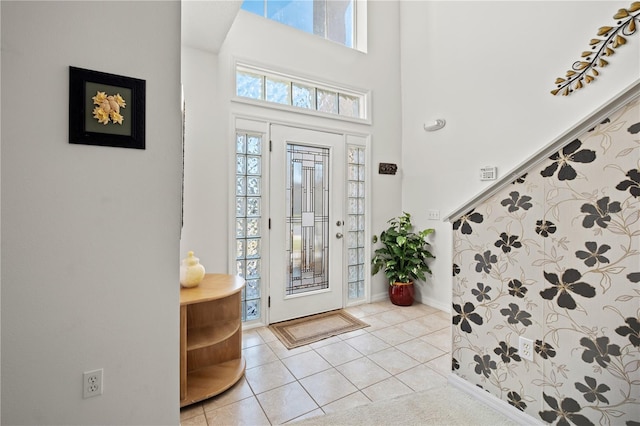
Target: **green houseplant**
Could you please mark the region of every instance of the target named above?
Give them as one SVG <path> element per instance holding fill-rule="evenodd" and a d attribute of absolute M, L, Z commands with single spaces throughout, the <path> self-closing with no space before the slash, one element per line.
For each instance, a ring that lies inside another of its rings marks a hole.
<path fill-rule="evenodd" d="M 410 213 L 403 212 L 403 215 L 389 220 L 389 227 L 380 234 L 379 238 L 374 235 L 374 243 L 379 240 L 382 246 L 374 251 L 374 255 L 372 259 L 372 274 L 374 275 L 383 270 L 389 282 L 389 293 L 392 303 L 403 306 L 413 305 L 414 293 L 414 280 L 426 280 L 426 273 L 432 274 L 426 260 L 434 257 L 429 249 L 430 244 L 426 241 L 426 237 L 435 231 L 431 228 L 420 231 L 414 231 Z"/>

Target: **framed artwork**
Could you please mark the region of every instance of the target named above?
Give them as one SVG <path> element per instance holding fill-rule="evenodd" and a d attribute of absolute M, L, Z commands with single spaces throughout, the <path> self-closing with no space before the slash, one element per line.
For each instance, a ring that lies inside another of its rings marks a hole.
<path fill-rule="evenodd" d="M 74 67 L 70 67 L 69 94 L 69 143 L 140 149 L 145 149 L 145 80 L 127 77 Z"/>

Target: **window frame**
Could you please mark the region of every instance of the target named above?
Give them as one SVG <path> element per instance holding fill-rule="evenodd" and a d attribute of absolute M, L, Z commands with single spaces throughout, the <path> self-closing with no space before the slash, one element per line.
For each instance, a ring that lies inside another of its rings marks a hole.
<path fill-rule="evenodd" d="M 251 62 L 236 58 L 234 62 L 233 73 L 233 94 L 230 101 L 273 109 L 343 121 L 371 125 L 371 91 L 343 85 L 299 75 L 295 75 L 265 66 L 255 64 Z M 329 113 L 313 109 L 298 107 L 291 105 L 268 101 L 264 99 L 265 95 L 264 90 L 261 99 L 250 98 L 237 95 L 237 78 L 238 72 L 244 72 L 261 75 L 263 79 L 269 77 L 312 87 L 317 90 L 325 90 L 360 98 L 360 117 L 355 117 Z"/>
<path fill-rule="evenodd" d="M 313 33 L 268 17 L 267 12 L 268 7 L 266 3 L 271 0 L 264 0 L 263 12 L 260 14 L 254 11 L 248 10 L 241 6 L 241 11 L 255 15 L 276 23 L 287 26 L 294 29 L 323 39 L 350 49 L 357 50 L 366 53 L 367 49 L 367 0 L 353 0 L 352 9 L 353 18 L 351 36 L 352 46 L 329 39 L 326 34 L 323 36 Z M 327 27 L 326 19 L 324 20 L 325 28 Z"/>

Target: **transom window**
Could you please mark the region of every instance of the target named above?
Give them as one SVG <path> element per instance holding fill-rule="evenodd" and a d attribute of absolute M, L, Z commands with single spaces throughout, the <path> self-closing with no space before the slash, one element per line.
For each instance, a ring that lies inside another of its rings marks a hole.
<path fill-rule="evenodd" d="M 241 64 L 236 64 L 236 96 L 248 99 L 267 102 L 274 106 L 292 107 L 300 111 L 315 112 L 333 115 L 348 119 L 367 119 L 367 105 L 368 97 L 366 93 L 303 79 L 293 78 L 286 75 Z"/>
<path fill-rule="evenodd" d="M 344 45 L 353 48 L 355 44 L 355 33 L 354 29 L 355 17 L 355 0 L 244 0 L 242 9 L 257 14 L 266 18 L 324 38 Z"/>

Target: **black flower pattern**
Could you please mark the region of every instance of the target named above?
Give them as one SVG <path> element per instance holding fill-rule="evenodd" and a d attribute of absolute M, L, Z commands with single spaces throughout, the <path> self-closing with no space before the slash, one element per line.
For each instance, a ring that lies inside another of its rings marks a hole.
<path fill-rule="evenodd" d="M 460 323 L 461 330 L 467 333 L 471 333 L 472 329 L 471 324 L 468 322 L 470 321 L 478 325 L 482 325 L 483 321 L 482 317 L 478 314 L 474 312 L 475 306 L 470 302 L 466 302 L 463 308 L 457 304 L 453 304 L 453 308 L 458 314 L 453 316 L 452 320 L 454 325 L 458 325 Z"/>
<path fill-rule="evenodd" d="M 586 213 L 586 214 L 583 220 L 583 226 L 586 228 L 592 228 L 596 224 L 602 228 L 607 228 L 608 224 L 611 220 L 610 213 L 617 213 L 621 211 L 621 207 L 620 202 L 615 202 L 609 203 L 610 197 L 603 197 L 597 201 L 595 205 L 586 203 L 582 205 L 581 212 Z"/>
<path fill-rule="evenodd" d="M 531 315 L 527 312 L 519 309 L 521 308 L 515 303 L 510 303 L 508 308 L 501 309 L 500 312 L 503 316 L 507 316 L 508 318 L 507 322 L 510 324 L 516 324 L 521 323 L 525 326 L 530 326 L 532 323 L 530 319 Z"/>
<path fill-rule="evenodd" d="M 452 358 L 452 371 L 457 370 L 460 368 L 459 362 L 454 358 Z"/>
<path fill-rule="evenodd" d="M 556 352 L 553 346 L 547 343 L 540 340 L 536 340 L 534 347 L 535 352 L 539 354 L 543 359 L 547 359 L 555 357 Z"/>
<path fill-rule="evenodd" d="M 635 272 L 627 275 L 627 277 L 629 280 L 630 281 L 636 283 L 640 282 L 640 272 Z"/>
<path fill-rule="evenodd" d="M 633 169 L 628 171 L 626 175 L 630 179 L 620 182 L 616 187 L 616 189 L 623 191 L 629 190 L 630 194 L 636 198 L 640 197 L 640 171 L 637 169 Z"/>
<path fill-rule="evenodd" d="M 552 177 L 559 167 L 558 177 L 559 181 L 572 180 L 577 177 L 577 172 L 570 163 L 590 163 L 594 161 L 596 157 L 595 151 L 587 149 L 578 150 L 582 145 L 581 141 L 577 139 L 566 145 L 561 151 L 560 151 L 549 157 L 553 162 L 553 163 L 540 172 L 543 177 Z"/>
<path fill-rule="evenodd" d="M 467 235 L 472 233 L 472 228 L 469 222 L 482 223 L 484 218 L 482 214 L 475 212 L 472 210 L 453 223 L 453 229 L 454 231 L 460 228 L 462 234 L 467 234 Z"/>
<path fill-rule="evenodd" d="M 480 375 L 484 375 L 487 379 L 491 374 L 491 370 L 497 369 L 497 365 L 496 362 L 490 359 L 490 355 L 487 354 L 481 357 L 478 355 L 473 356 L 475 361 L 476 361 L 475 372 Z"/>
<path fill-rule="evenodd" d="M 515 185 L 516 183 L 520 184 L 524 183 L 528 174 L 527 172 L 520 177 L 518 178 L 514 181 L 511 183 Z"/>
<path fill-rule="evenodd" d="M 599 384 L 598 386 L 596 379 L 591 377 L 585 376 L 585 384 L 577 382 L 574 384 L 577 390 L 583 393 L 583 397 L 589 402 L 593 403 L 597 400 L 606 404 L 610 404 L 608 400 L 603 394 L 611 389 L 605 384 Z"/>
<path fill-rule="evenodd" d="M 491 300 L 491 297 L 487 293 L 491 290 L 491 286 L 486 286 L 482 283 L 477 283 L 477 289 L 472 289 L 471 291 L 478 301 L 479 302 L 481 302 L 485 300 Z"/>
<path fill-rule="evenodd" d="M 523 210 L 527 210 L 533 206 L 530 202 L 532 197 L 525 195 L 521 196 L 517 191 L 514 191 L 509 194 L 511 198 L 505 199 L 501 201 L 501 205 L 505 206 L 509 206 L 508 209 L 509 212 L 513 212 L 518 211 L 521 207 Z"/>
<path fill-rule="evenodd" d="M 526 409 L 527 405 L 522 399 L 518 392 L 513 391 L 509 391 L 507 395 L 508 401 L 509 404 L 515 407 L 521 411 L 523 411 Z"/>
<path fill-rule="evenodd" d="M 489 273 L 492 267 L 491 263 L 497 263 L 498 260 L 496 255 L 492 255 L 490 250 L 486 250 L 483 254 L 476 254 L 474 258 L 478 263 L 475 268 L 476 272 L 484 271 L 485 273 Z"/>
<path fill-rule="evenodd" d="M 515 296 L 519 298 L 524 298 L 528 290 L 519 280 L 515 279 L 509 281 L 508 285 L 509 289 L 509 294 L 513 296 Z"/>
<path fill-rule="evenodd" d="M 635 347 L 640 347 L 640 323 L 638 319 L 633 317 L 630 317 L 625 319 L 627 326 L 621 326 L 615 329 L 616 333 L 623 337 L 628 336 L 630 343 Z"/>
<path fill-rule="evenodd" d="M 498 347 L 494 349 L 494 354 L 499 355 L 504 363 L 509 363 L 512 359 L 515 361 L 520 362 L 521 358 L 518 354 L 518 349 L 510 346 L 505 341 L 501 341 Z"/>
<path fill-rule="evenodd" d="M 640 133 L 640 122 L 634 124 L 627 129 L 628 132 L 632 134 L 636 134 Z"/>
<path fill-rule="evenodd" d="M 549 300 L 553 300 L 555 296 L 559 293 L 557 301 L 558 306 L 569 309 L 575 309 L 577 305 L 571 294 L 574 293 L 587 298 L 593 298 L 595 295 L 595 288 L 589 284 L 584 282 L 578 282 L 582 277 L 578 270 L 572 269 L 567 269 L 562 275 L 561 281 L 555 273 L 550 273 L 544 272 L 545 279 L 554 286 L 539 292 L 543 299 Z"/>
<path fill-rule="evenodd" d="M 546 238 L 550 234 L 552 234 L 556 232 L 557 228 L 555 224 L 549 221 L 544 220 L 538 220 L 537 219 L 536 224 L 535 232 L 542 236 Z"/>
<path fill-rule="evenodd" d="M 602 255 L 606 252 L 611 248 L 609 245 L 604 244 L 598 247 L 596 242 L 590 242 L 592 241 L 584 243 L 587 251 L 580 250 L 575 252 L 577 258 L 584 260 L 585 265 L 589 267 L 593 266 L 597 263 L 609 263 L 609 259 Z"/>
<path fill-rule="evenodd" d="M 496 241 L 495 244 L 496 247 L 501 248 L 504 253 L 510 252 L 512 248 L 521 248 L 522 246 L 521 242 L 517 241 L 519 237 L 514 235 L 509 235 L 504 232 L 500 234 L 500 240 Z"/>
<path fill-rule="evenodd" d="M 560 426 L 569 426 L 570 422 L 580 426 L 585 425 L 594 425 L 586 416 L 577 413 L 581 412 L 581 407 L 578 402 L 573 399 L 568 397 L 561 400 L 559 404 L 555 398 L 544 393 L 543 392 L 543 397 L 546 403 L 550 406 L 551 410 L 540 411 L 539 414 L 542 419 L 548 423 L 552 423 L 557 419 L 559 419 L 557 425 Z"/>
<path fill-rule="evenodd" d="M 582 355 L 582 359 L 587 363 L 597 362 L 601 367 L 606 368 L 608 364 L 611 360 L 610 356 L 620 356 L 621 354 L 619 346 L 615 344 L 609 344 L 609 337 L 603 336 L 595 339 L 595 341 L 584 336 L 580 341 L 581 345 L 586 348 Z"/>
<path fill-rule="evenodd" d="M 452 270 L 453 276 L 455 276 L 459 274 L 461 270 L 460 269 L 459 265 L 458 265 L 454 263 L 453 266 Z"/>

